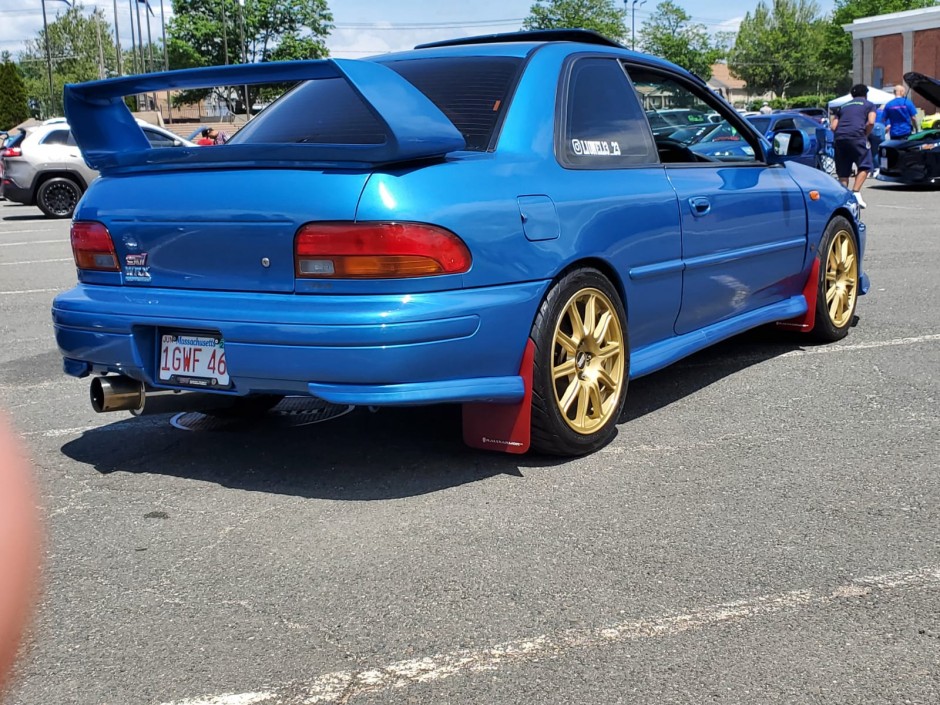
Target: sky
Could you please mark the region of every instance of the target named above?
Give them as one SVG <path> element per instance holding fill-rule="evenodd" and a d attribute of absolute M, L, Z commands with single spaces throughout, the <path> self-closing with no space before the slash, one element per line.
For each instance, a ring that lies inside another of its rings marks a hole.
<path fill-rule="evenodd" d="M 533 0 L 474 0 L 467 2 L 420 0 L 333 0 L 329 3 L 333 13 L 335 28 L 327 41 L 332 57 L 355 58 L 410 48 L 419 43 L 463 36 L 520 30 L 523 19 L 528 15 Z M 24 40 L 34 38 L 42 26 L 42 0 L 0 0 L 0 49 L 16 54 L 23 49 Z M 745 14 L 756 6 L 758 0 L 676 0 L 697 22 L 705 25 L 709 32 L 735 30 Z M 117 0 L 117 19 L 123 45 L 130 46 L 129 0 Z M 650 0 L 635 7 L 636 29 L 650 16 L 658 0 Z M 113 26 L 114 0 L 84 2 L 86 8 L 100 7 Z M 155 16 L 151 21 L 151 33 L 156 42 L 160 33 L 160 0 L 150 0 Z M 68 8 L 63 0 L 45 0 L 49 20 Z M 831 12 L 834 0 L 816 0 L 822 12 Z M 171 0 L 163 0 L 167 19 L 171 14 Z M 632 0 L 628 0 L 627 7 L 632 10 Z"/>

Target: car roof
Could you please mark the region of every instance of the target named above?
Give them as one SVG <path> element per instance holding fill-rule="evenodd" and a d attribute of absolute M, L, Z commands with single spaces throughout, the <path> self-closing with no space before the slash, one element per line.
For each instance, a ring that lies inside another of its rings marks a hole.
<path fill-rule="evenodd" d="M 439 58 L 469 56 L 500 56 L 524 58 L 544 46 L 566 44 L 571 46 L 571 52 L 593 51 L 626 57 L 651 66 L 677 71 L 691 77 L 695 76 L 684 69 L 661 58 L 635 51 L 594 31 L 581 29 L 557 29 L 553 30 L 534 30 L 474 36 L 416 45 L 413 50 L 370 56 L 365 59 L 382 63 L 422 58 Z"/>

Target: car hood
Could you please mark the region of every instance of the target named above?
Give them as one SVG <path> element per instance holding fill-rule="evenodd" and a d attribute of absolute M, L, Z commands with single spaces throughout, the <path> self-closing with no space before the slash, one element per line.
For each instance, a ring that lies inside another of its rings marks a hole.
<path fill-rule="evenodd" d="M 922 97 L 933 103 L 936 106 L 940 107 L 940 80 L 915 72 L 909 72 L 904 75 L 905 82 L 917 93 Z"/>

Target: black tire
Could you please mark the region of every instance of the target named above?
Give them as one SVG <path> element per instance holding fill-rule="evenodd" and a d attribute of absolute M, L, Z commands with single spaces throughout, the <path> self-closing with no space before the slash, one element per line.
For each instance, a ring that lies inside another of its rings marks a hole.
<path fill-rule="evenodd" d="M 541 304 L 530 334 L 535 346 L 533 377 L 531 448 L 537 452 L 562 456 L 577 456 L 592 452 L 607 444 L 616 433 L 616 425 L 624 405 L 629 375 L 629 347 L 624 307 L 617 290 L 603 274 L 592 268 L 578 268 L 563 276 L 550 290 Z M 580 319 L 587 319 L 580 335 L 574 332 L 573 309 Z"/>
<path fill-rule="evenodd" d="M 844 338 L 854 323 L 858 294 L 859 279 L 857 237 L 853 227 L 845 217 L 837 216 L 830 221 L 823 235 L 817 256 L 820 260 L 815 319 L 811 335 L 820 342 L 832 342 Z"/>
<path fill-rule="evenodd" d="M 81 197 L 83 192 L 78 183 L 66 177 L 54 177 L 45 181 L 39 186 L 36 199 L 37 205 L 47 217 L 56 218 L 70 218 L 73 214 L 76 206 Z"/>

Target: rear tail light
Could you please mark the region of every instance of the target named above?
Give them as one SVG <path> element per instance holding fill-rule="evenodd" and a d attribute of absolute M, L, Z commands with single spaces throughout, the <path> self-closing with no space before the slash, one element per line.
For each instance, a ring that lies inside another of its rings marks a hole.
<path fill-rule="evenodd" d="M 436 226 L 417 223 L 376 222 L 369 223 L 332 222 L 328 223 L 312 223 L 302 226 L 295 238 L 295 270 L 297 278 L 330 278 L 379 279 L 404 278 L 463 273 L 469 270 L 472 261 L 470 253 L 463 241 L 452 232 Z"/>
<path fill-rule="evenodd" d="M 109 231 L 102 223 L 90 221 L 75 221 L 71 227 L 71 244 L 76 265 L 79 269 L 103 271 L 119 271 L 117 258 Z"/>
<path fill-rule="evenodd" d="M 0 156 L 5 157 L 22 157 L 22 150 L 17 147 L 4 148 L 1 153 L 0 151 Z"/>

